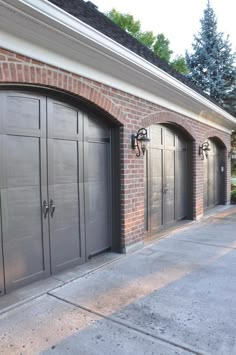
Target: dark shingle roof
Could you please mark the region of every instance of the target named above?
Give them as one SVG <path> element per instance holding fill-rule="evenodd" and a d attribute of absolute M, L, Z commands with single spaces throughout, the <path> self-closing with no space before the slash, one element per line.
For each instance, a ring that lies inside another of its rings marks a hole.
<path fill-rule="evenodd" d="M 132 36 L 122 29 L 102 13 L 98 11 L 97 7 L 93 3 L 89 1 L 85 2 L 82 0 L 49 0 L 50 2 L 99 31 L 143 58 L 169 74 L 188 86 L 215 104 L 222 108 L 219 104 L 212 99 L 206 94 L 198 88 L 188 79 L 183 75 L 179 73 L 145 46 Z"/>

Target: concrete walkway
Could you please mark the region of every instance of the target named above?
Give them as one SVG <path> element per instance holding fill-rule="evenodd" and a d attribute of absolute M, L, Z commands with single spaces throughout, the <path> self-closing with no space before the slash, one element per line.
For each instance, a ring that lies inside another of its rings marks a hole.
<path fill-rule="evenodd" d="M 197 354 L 232 355 L 236 354 L 236 208 L 229 208 L 217 214 L 176 232 L 170 236 L 94 271 L 65 284 L 61 284 L 38 297 L 0 315 L 0 354 L 33 354 L 37 353 L 48 354 L 141 354 L 174 355 Z"/>

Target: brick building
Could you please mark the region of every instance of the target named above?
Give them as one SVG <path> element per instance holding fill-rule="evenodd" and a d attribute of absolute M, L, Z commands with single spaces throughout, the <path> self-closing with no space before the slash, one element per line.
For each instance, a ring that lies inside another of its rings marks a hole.
<path fill-rule="evenodd" d="M 140 43 L 120 29 L 96 9 L 90 2 L 86 3 L 81 0 L 9 0 L 0 2 L 0 155 L 0 228 L 0 289 L 3 294 L 33 281 L 81 263 L 104 251 L 127 252 L 143 245 L 144 239 L 157 236 L 160 231 L 176 225 L 184 220 L 195 220 L 201 218 L 206 210 L 218 204 L 228 204 L 230 200 L 230 161 L 229 156 L 231 131 L 236 125 L 236 119 L 195 88 L 182 76 L 174 71 Z M 137 156 L 138 149 L 132 146 L 132 138 L 141 128 L 145 128 L 150 142 L 144 155 Z"/>

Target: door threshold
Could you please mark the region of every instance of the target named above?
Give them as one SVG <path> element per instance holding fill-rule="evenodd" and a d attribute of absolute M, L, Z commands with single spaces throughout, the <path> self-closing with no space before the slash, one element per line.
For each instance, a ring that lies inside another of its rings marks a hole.
<path fill-rule="evenodd" d="M 219 212 L 221 212 L 225 210 L 229 209 L 233 206 L 229 205 L 217 204 L 219 205 L 216 205 L 210 208 L 204 210 L 204 214 L 203 217 L 204 219 L 212 216 Z"/>
<path fill-rule="evenodd" d="M 173 226 L 165 229 L 151 236 L 145 238 L 144 240 L 144 244 L 145 246 L 153 243 L 168 236 L 174 232 L 183 228 L 187 227 L 196 222 L 195 220 L 186 220 L 186 219 L 178 222 Z"/>

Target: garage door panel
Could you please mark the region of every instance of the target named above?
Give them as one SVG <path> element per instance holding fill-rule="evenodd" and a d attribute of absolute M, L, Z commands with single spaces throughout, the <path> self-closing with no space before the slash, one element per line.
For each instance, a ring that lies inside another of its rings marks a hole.
<path fill-rule="evenodd" d="M 162 169 L 163 159 L 163 150 L 156 148 L 151 149 L 150 156 L 150 180 L 151 178 L 150 185 L 149 193 L 150 209 L 150 226 L 153 233 L 157 232 L 159 228 L 163 225 L 163 210 L 162 201 L 163 179 L 163 173 Z M 155 134 L 161 139 L 161 130 L 157 130 L 159 131 L 155 131 Z M 156 140 L 155 144 L 159 143 Z M 156 134 L 160 133 L 159 135 Z"/>
<path fill-rule="evenodd" d="M 165 141 L 165 146 L 166 148 L 171 147 L 175 147 L 175 134 L 170 130 L 166 128 L 165 131 L 165 137 L 164 135 L 165 139 L 164 137 Z"/>
<path fill-rule="evenodd" d="M 151 162 L 150 169 L 151 179 L 155 179 L 155 178 L 159 179 L 162 178 L 162 164 L 163 154 L 161 149 L 152 149 L 151 152 Z M 155 161 L 155 165 L 154 163 Z"/>
<path fill-rule="evenodd" d="M 23 129 L 39 130 L 41 125 L 40 122 L 39 108 L 40 106 L 40 100 L 35 98 L 13 95 L 7 95 L 6 100 L 6 111 L 7 117 L 6 124 L 6 128 L 12 128 Z"/>
<path fill-rule="evenodd" d="M 213 155 L 209 155 L 208 158 L 208 202 L 209 206 L 214 206 L 215 202 L 215 190 L 214 192 L 215 186 L 215 159 Z"/>
<path fill-rule="evenodd" d="M 5 279 L 5 286 L 7 292 L 49 274 L 48 243 L 48 229 L 45 229 L 45 222 L 42 215 L 42 201 L 46 198 L 45 189 L 42 184 L 46 184 L 46 173 L 45 169 L 46 151 L 45 136 L 46 120 L 45 99 L 39 96 L 17 93 L 0 93 L 0 99 L 3 106 L 1 107 L 2 133 L 0 140 L 1 151 L 0 158 L 0 169 L 2 230 L 2 241 L 4 261 Z"/>
<path fill-rule="evenodd" d="M 175 151 L 173 151 L 165 150 L 164 171 L 165 172 L 164 189 L 166 189 L 164 193 L 164 198 L 165 202 L 164 207 L 164 212 L 165 224 L 168 225 L 169 223 L 173 223 L 175 219 Z M 169 133 L 169 140 L 171 140 L 171 136 Z"/>
<path fill-rule="evenodd" d="M 86 240 L 86 251 L 87 257 L 88 259 L 97 254 L 109 248 L 111 244 L 110 237 L 109 229 L 110 227 L 110 223 L 109 219 L 107 215 L 103 215 L 100 219 L 93 220 L 86 224 L 86 231 L 88 236 L 89 236 Z"/>
<path fill-rule="evenodd" d="M 0 134 L 0 192 L 5 186 L 6 188 L 5 170 L 4 165 L 5 156 L 4 139 L 4 135 Z M 1 120 L 1 116 L 0 118 Z"/>
<path fill-rule="evenodd" d="M 164 216 L 165 220 L 165 227 L 168 227 L 169 224 L 173 224 L 175 221 L 175 201 L 173 197 L 172 199 L 172 195 L 169 199 L 166 195 L 165 200 Z M 170 194 L 171 196 L 171 191 Z"/>
<path fill-rule="evenodd" d="M 53 273 L 55 273 L 83 262 L 84 260 L 83 242 L 81 238 L 80 223 L 79 198 L 79 158 L 78 141 L 57 139 L 48 139 L 48 146 L 49 186 L 49 205 L 55 205 L 55 211 L 52 215 L 49 210 L 50 226 L 51 263 Z"/>
<path fill-rule="evenodd" d="M 87 218 L 91 221 L 93 221 L 101 218 L 101 216 L 108 216 L 107 198 L 108 200 L 107 181 L 98 181 L 96 182 L 88 182 L 86 185 L 86 192 L 87 198 L 86 202 L 87 208 L 86 207 Z"/>
<path fill-rule="evenodd" d="M 45 106 L 45 98 L 38 96 L 31 95 L 20 93 L 15 93 L 8 92 L 6 93 L 0 93 L 1 97 L 2 121 L 3 129 L 4 133 L 10 134 L 29 135 L 45 137 L 46 131 L 45 111 L 43 109 Z"/>
<path fill-rule="evenodd" d="M 159 125 L 152 125 L 150 129 L 150 136 L 151 146 L 153 149 L 158 148 L 159 148 L 164 145 L 163 131 L 163 127 Z"/>
<path fill-rule="evenodd" d="M 167 228 L 173 225 L 179 220 L 187 217 L 188 201 L 188 193 L 189 185 L 188 180 L 187 147 L 187 143 L 184 137 L 179 134 L 175 128 L 171 129 L 157 124 L 153 125 L 149 128 L 151 141 L 149 147 L 149 156 L 147 184 L 148 188 L 148 230 L 151 236 L 163 228 Z"/>
<path fill-rule="evenodd" d="M 3 190 L 3 201 L 4 205 L 3 214 L 3 228 L 4 234 L 7 233 L 7 237 L 3 238 L 9 242 L 29 236 L 37 235 L 41 233 L 41 201 L 40 192 L 39 188 L 30 187 L 28 188 L 16 188 L 5 190 Z"/>
<path fill-rule="evenodd" d="M 52 191 L 56 208 L 55 212 L 53 216 L 54 220 L 54 226 L 56 229 L 67 228 L 72 224 L 77 225 L 76 230 L 79 231 L 78 216 L 79 216 L 78 197 L 78 184 L 61 184 L 59 185 L 53 185 L 53 191 Z"/>
<path fill-rule="evenodd" d="M 2 195 L 2 191 L 4 187 L 4 176 L 3 171 L 4 173 L 3 162 L 4 153 L 3 148 L 4 148 L 3 141 L 3 135 L 1 134 L 2 130 L 1 129 L 2 120 L 1 113 L 1 109 L 0 112 L 0 296 L 4 294 L 5 292 L 4 275 L 3 256 L 3 247 L 2 242 L 3 244 L 2 237 L 2 223 L 1 225 L 2 217 Z M 1 95 L 0 97 L 0 104 L 1 102 Z"/>
<path fill-rule="evenodd" d="M 7 183 L 7 187 L 10 188 L 24 186 L 39 186 L 40 182 L 40 139 L 38 138 L 27 137 L 19 136 L 9 135 L 5 137 L 4 143 L 5 151 L 5 162 L 4 166 L 5 176 Z"/>
<path fill-rule="evenodd" d="M 49 137 L 77 137 L 79 130 L 79 122 L 78 124 L 79 116 L 79 111 L 63 103 L 53 100 L 49 100 L 48 114 L 49 120 L 48 119 Z"/>
<path fill-rule="evenodd" d="M 58 272 L 63 269 L 77 265 L 81 262 L 82 255 L 81 250 L 81 245 L 80 240 L 78 237 L 78 227 L 77 222 L 66 226 L 62 228 L 56 228 L 56 239 L 53 240 L 52 245 L 52 256 L 51 254 L 53 265 L 53 272 Z M 65 238 L 66 235 L 69 238 Z"/>
<path fill-rule="evenodd" d="M 103 182 L 95 183 L 94 182 L 86 184 L 85 189 L 86 202 L 85 207 L 86 229 L 86 254 L 88 258 L 91 254 L 95 254 L 109 247 L 111 242 L 110 239 L 110 219 L 108 207 L 108 201 L 109 197 L 107 191 L 107 184 Z"/>
<path fill-rule="evenodd" d="M 154 233 L 158 231 L 158 230 L 163 224 L 162 213 L 161 215 L 160 211 L 162 207 L 162 206 L 161 202 L 156 202 L 156 203 L 152 205 L 152 208 L 150 212 L 151 213 L 150 217 L 151 217 L 151 226 L 152 233 Z M 162 197 L 161 194 L 159 197 L 161 201 Z"/>
<path fill-rule="evenodd" d="M 215 141 L 209 139 L 210 149 L 208 153 L 208 157 L 205 157 L 204 162 L 204 205 L 205 209 L 211 208 L 215 206 L 220 203 L 221 199 L 221 173 L 220 168 L 221 164 L 221 151 L 222 151 Z"/>
<path fill-rule="evenodd" d="M 85 185 L 86 206 L 85 210 L 86 222 L 86 253 L 87 259 L 94 255 L 110 247 L 111 243 L 110 238 L 110 226 L 111 220 L 109 215 L 108 204 L 108 188 L 107 181 L 99 181 L 95 182 L 90 182 Z"/>
<path fill-rule="evenodd" d="M 50 177 L 49 184 L 69 184 L 78 183 L 78 141 L 71 141 L 55 139 L 49 140 L 50 150 L 49 163 L 49 167 Z"/>
<path fill-rule="evenodd" d="M 177 221 L 187 218 L 187 212 L 188 214 L 187 205 L 188 207 L 187 198 L 187 194 L 184 190 L 184 192 L 179 192 L 177 196 L 179 197 L 176 200 L 176 215 L 175 217 Z"/>
<path fill-rule="evenodd" d="M 156 204 L 157 200 L 159 201 L 159 198 L 162 194 L 163 189 L 162 188 L 162 182 L 163 180 L 161 175 L 158 179 L 158 177 L 153 179 L 151 189 L 151 193 L 152 191 L 150 198 L 150 202 L 151 200 L 152 204 Z"/>
<path fill-rule="evenodd" d="M 187 150 L 187 145 L 186 141 L 183 137 L 179 136 L 177 136 L 176 139 L 176 147 L 178 151 L 182 151 L 186 152 Z"/>
<path fill-rule="evenodd" d="M 174 179 L 175 173 L 175 151 L 167 150 L 166 148 L 165 153 L 165 158 L 164 162 L 165 166 L 165 172 L 166 184 L 168 181 L 168 179 Z"/>
<path fill-rule="evenodd" d="M 175 196 L 175 175 L 171 176 L 172 175 L 166 175 L 165 178 L 165 185 L 168 190 L 167 193 L 168 197 L 172 200 L 174 200 Z"/>
<path fill-rule="evenodd" d="M 215 189 L 215 205 L 220 203 L 221 197 L 220 191 L 222 187 L 221 186 L 221 179 L 220 162 L 220 156 L 219 152 L 217 152 L 215 158 L 215 184 L 216 188 L 217 186 L 219 187 Z"/>
<path fill-rule="evenodd" d="M 203 189 L 204 187 L 204 194 L 203 192 L 204 198 L 204 208 L 207 208 L 208 204 L 208 159 L 204 159 L 203 163 L 204 167 L 204 184 Z"/>
<path fill-rule="evenodd" d="M 101 127 L 96 120 L 87 117 L 87 123 L 85 120 L 85 138 L 87 135 L 88 139 L 84 144 L 84 156 L 85 162 L 84 166 L 85 192 L 85 217 L 86 239 L 86 258 L 87 258 L 108 248 L 111 246 L 111 238 L 110 234 L 111 226 L 111 204 L 111 195 L 109 170 L 110 168 L 110 160 L 108 130 Z M 90 127 L 93 127 L 93 138 L 90 132 Z"/>
<path fill-rule="evenodd" d="M 69 188 L 60 184 L 60 194 L 57 193 L 56 189 L 50 188 L 50 195 L 56 207 L 53 217 L 50 216 L 50 235 L 52 271 L 54 273 L 58 272 L 70 266 L 84 262 L 84 254 L 83 249 L 84 245 L 81 239 L 80 227 L 79 212 L 78 203 L 79 205 L 78 197 L 76 200 L 75 194 L 79 192 L 74 189 L 72 196 L 68 192 Z"/>
<path fill-rule="evenodd" d="M 17 287 L 21 286 L 21 281 L 25 280 L 28 283 L 34 276 L 39 275 L 44 273 L 46 265 L 44 263 L 44 259 L 42 243 L 42 238 L 40 238 L 34 234 L 35 235 L 28 235 L 22 238 L 18 238 L 11 242 L 3 243 L 4 251 L 5 275 L 7 290 L 10 290 Z"/>
<path fill-rule="evenodd" d="M 93 142 L 89 141 L 87 144 L 86 159 L 87 164 L 87 168 L 85 171 L 85 181 L 91 182 L 106 181 L 107 181 L 108 177 L 107 176 L 107 165 L 108 159 L 107 144 L 105 143 L 97 142 Z"/>
<path fill-rule="evenodd" d="M 86 138 L 86 139 L 95 140 L 102 140 L 109 136 L 109 130 L 98 122 L 97 120 L 88 118 L 87 125 L 88 125 L 87 134 L 88 134 Z"/>
<path fill-rule="evenodd" d="M 153 231 L 153 232 L 162 226 L 163 222 L 162 209 L 162 193 L 160 192 L 154 192 L 151 201 L 151 210 L 150 208 L 151 216 L 151 228 Z"/>
<path fill-rule="evenodd" d="M 43 229 L 42 221 L 43 217 L 41 213 L 41 197 L 39 187 L 29 187 L 27 188 L 17 188 L 2 190 L 2 220 L 3 240 L 4 260 L 5 270 L 6 290 L 9 291 L 30 282 L 32 278 L 35 279 L 49 274 L 49 268 L 47 235 Z"/>
<path fill-rule="evenodd" d="M 2 250 L 3 252 L 2 243 L 2 231 L 1 218 L 2 214 L 1 207 L 1 199 L 2 201 L 1 192 L 1 188 L 0 190 L 0 296 L 4 294 L 5 293 L 4 276 L 3 258 Z"/>
<path fill-rule="evenodd" d="M 4 123 L 5 111 L 4 113 L 5 109 L 5 93 L 1 92 L 0 93 L 0 108 L 1 106 L 0 115 L 0 135 L 4 133 Z"/>
<path fill-rule="evenodd" d="M 176 163 L 175 170 L 176 168 L 175 174 L 176 178 L 175 179 L 175 186 L 176 190 L 175 194 L 176 198 L 176 219 L 179 220 L 187 217 L 187 209 L 188 205 L 187 200 L 187 188 L 188 184 L 187 179 L 187 154 L 186 150 L 182 150 L 184 151 L 176 151 Z"/>

